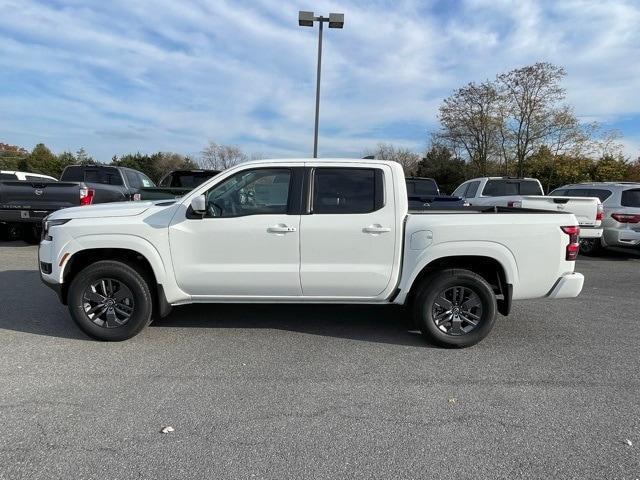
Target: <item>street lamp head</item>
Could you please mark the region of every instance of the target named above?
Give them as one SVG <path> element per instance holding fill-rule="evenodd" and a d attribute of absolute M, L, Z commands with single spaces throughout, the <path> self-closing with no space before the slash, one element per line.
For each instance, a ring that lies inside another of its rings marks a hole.
<path fill-rule="evenodd" d="M 303 11 L 299 11 L 299 26 L 313 27 L 314 19 L 314 12 Z"/>
<path fill-rule="evenodd" d="M 329 16 L 329 28 L 338 28 L 342 29 L 344 25 L 344 14 L 340 13 L 330 13 Z"/>

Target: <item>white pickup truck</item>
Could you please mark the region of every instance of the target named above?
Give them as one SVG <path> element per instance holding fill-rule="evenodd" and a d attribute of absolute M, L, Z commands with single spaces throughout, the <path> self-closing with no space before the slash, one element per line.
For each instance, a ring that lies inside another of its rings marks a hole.
<path fill-rule="evenodd" d="M 579 230 L 574 214 L 494 208 L 462 207 L 455 209 L 409 211 L 403 168 L 395 162 L 368 160 L 258 160 L 227 169 L 176 201 L 113 203 L 61 210 L 50 215 L 44 223 L 38 258 L 42 280 L 59 294 L 78 326 L 91 337 L 103 340 L 123 340 L 138 334 L 153 318 L 167 315 L 173 305 L 201 302 L 273 302 L 409 304 L 421 331 L 438 345 L 460 347 L 471 345 L 485 337 L 493 326 L 497 312 L 508 315 L 512 300 L 535 298 L 565 298 L 578 296 L 583 286 L 583 275 L 574 272 Z"/>
<path fill-rule="evenodd" d="M 599 198 L 593 197 L 545 196 L 541 183 L 537 179 L 531 178 L 497 177 L 482 177 L 468 180 L 455 189 L 452 195 L 461 197 L 471 205 L 482 206 L 501 206 L 506 207 L 558 211 L 562 211 L 575 214 L 581 230 L 580 237 L 585 238 L 601 238 L 603 233 L 602 222 L 604 215 L 604 208 Z"/>

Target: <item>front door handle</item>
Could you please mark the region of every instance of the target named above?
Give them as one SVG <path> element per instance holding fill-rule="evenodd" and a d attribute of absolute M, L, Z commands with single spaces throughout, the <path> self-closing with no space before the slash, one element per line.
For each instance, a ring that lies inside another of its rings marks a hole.
<path fill-rule="evenodd" d="M 282 234 L 283 233 L 290 233 L 298 231 L 295 227 L 291 227 L 284 224 L 279 224 L 277 225 L 271 226 L 266 229 L 270 233 Z"/>
<path fill-rule="evenodd" d="M 379 224 L 373 224 L 375 225 L 370 225 L 364 228 L 363 227 L 363 232 L 368 233 L 375 234 L 386 233 L 391 231 L 391 228 L 387 227 L 384 227 Z"/>

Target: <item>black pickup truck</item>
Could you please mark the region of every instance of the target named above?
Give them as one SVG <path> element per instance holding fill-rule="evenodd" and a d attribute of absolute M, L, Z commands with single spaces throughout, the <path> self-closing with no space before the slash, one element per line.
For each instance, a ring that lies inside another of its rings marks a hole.
<path fill-rule="evenodd" d="M 463 199 L 459 197 L 441 195 L 437 182 L 433 178 L 417 177 L 407 177 L 406 182 L 409 204 L 409 209 L 438 208 L 450 208 L 463 206 L 467 205 Z"/>
<path fill-rule="evenodd" d="M 23 238 L 29 241 L 38 239 L 42 219 L 54 211 L 69 207 L 111 202 L 134 200 L 140 199 L 140 189 L 154 186 L 153 182 L 141 172 L 128 168 L 97 165 L 84 166 L 74 165 L 65 168 L 58 182 L 54 181 L 29 180 L 23 181 L 0 181 L 0 222 L 10 238 Z"/>

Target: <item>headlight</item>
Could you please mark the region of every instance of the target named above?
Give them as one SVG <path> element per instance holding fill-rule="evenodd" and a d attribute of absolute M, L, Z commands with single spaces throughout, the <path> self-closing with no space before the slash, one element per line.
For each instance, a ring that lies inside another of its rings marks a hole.
<path fill-rule="evenodd" d="M 70 219 L 66 219 L 48 220 L 46 217 L 43 221 L 42 233 L 41 240 L 47 240 L 51 241 L 52 237 L 48 234 L 51 227 L 62 225 L 70 221 Z"/>

